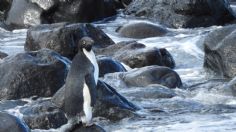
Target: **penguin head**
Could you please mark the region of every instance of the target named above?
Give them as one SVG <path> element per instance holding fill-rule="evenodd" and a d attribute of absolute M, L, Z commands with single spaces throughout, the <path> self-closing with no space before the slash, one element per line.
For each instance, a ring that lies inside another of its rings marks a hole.
<path fill-rule="evenodd" d="M 80 39 L 79 44 L 78 46 L 82 49 L 86 49 L 89 53 L 92 49 L 92 47 L 94 43 L 94 40 L 92 38 L 88 37 L 84 37 Z"/>

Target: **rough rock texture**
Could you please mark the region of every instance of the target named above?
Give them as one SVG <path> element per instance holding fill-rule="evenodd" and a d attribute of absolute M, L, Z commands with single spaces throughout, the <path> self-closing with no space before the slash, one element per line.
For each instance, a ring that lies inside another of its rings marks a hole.
<path fill-rule="evenodd" d="M 236 29 L 235 31 L 236 25 L 231 25 L 216 30 L 209 34 L 206 38 L 204 42 L 204 48 L 205 54 L 204 63 L 204 67 L 205 67 L 214 71 L 218 74 L 225 77 L 230 78 L 232 78 L 236 76 L 236 57 L 235 59 L 236 53 L 236 47 L 235 43 L 236 39 Z"/>
<path fill-rule="evenodd" d="M 80 39 L 85 36 L 88 36 L 95 40 L 95 47 L 99 48 L 106 47 L 109 45 L 115 44 L 114 43 L 101 29 L 97 28 L 90 24 L 72 24 L 62 23 L 59 23 L 55 24 L 48 24 L 42 25 L 28 29 L 26 42 L 24 47 L 26 51 L 33 51 L 45 48 L 51 49 L 71 59 L 74 57 L 78 50 L 77 48 L 77 44 Z"/>
<path fill-rule="evenodd" d="M 103 19 L 103 18 L 115 15 L 116 13 L 116 8 L 117 8 L 114 1 L 112 0 L 13 0 L 13 1 L 9 10 L 7 13 L 6 22 L 9 25 L 13 28 L 23 28 L 37 25 L 47 23 L 69 22 L 73 23 L 80 22 L 91 22 Z M 2 7 L 4 6 L 0 6 L 0 10 Z M 7 1 L 5 0 L 0 0 L 3 1 Z M 5 4 L 6 2 L 2 3 Z"/>
<path fill-rule="evenodd" d="M 162 36 L 166 34 L 168 32 L 167 29 L 163 28 L 164 27 L 159 26 L 149 23 L 141 22 L 137 22 L 139 23 L 133 23 L 127 24 L 123 26 L 118 29 L 117 30 L 117 31 L 120 35 L 124 37 L 135 38 L 144 38 L 153 37 Z"/>
<path fill-rule="evenodd" d="M 167 25 L 167 26 L 176 28 L 183 27 L 187 28 L 202 27 L 214 25 L 222 25 L 235 19 L 234 15 L 231 8 L 230 9 L 228 0 L 135 0 L 128 6 L 125 12 L 127 14 L 134 15 L 139 17 L 143 17 L 160 22 L 162 24 Z"/>
<path fill-rule="evenodd" d="M 98 90 L 96 106 L 94 108 L 94 116 L 99 116 L 104 117 L 111 120 L 118 120 L 122 119 L 126 117 L 134 116 L 134 113 L 131 111 L 133 111 L 140 109 L 135 105 L 130 102 L 121 95 L 120 94 L 116 92 L 116 90 L 107 84 L 101 81 L 98 81 L 97 90 Z M 65 87 L 63 87 L 53 96 L 52 100 L 54 104 L 58 107 L 63 110 L 64 108 L 64 93 Z"/>
<path fill-rule="evenodd" d="M 12 4 L 7 16 L 6 20 L 6 24 L 14 28 L 21 28 L 38 25 L 42 23 L 41 15 L 43 11 L 41 8 L 36 5 L 32 3 L 27 0 L 13 0 Z"/>
<path fill-rule="evenodd" d="M 64 1 L 60 1 L 55 9 L 47 14 L 46 12 L 45 15 L 46 16 L 47 16 L 49 20 L 50 21 L 54 23 L 57 22 L 65 21 L 72 22 L 90 22 L 102 19 L 102 18 L 117 14 L 116 13 L 114 6 L 113 8 L 113 3 L 110 3 L 113 1 L 95 0 L 82 0 L 66 1 L 62 0 Z M 107 5 L 112 4 L 109 6 Z"/>
<path fill-rule="evenodd" d="M 121 79 L 125 82 L 127 86 L 144 87 L 145 87 L 151 84 L 160 84 L 167 87 L 172 88 L 181 87 L 182 85 L 181 79 L 177 73 L 169 68 L 165 67 L 157 66 L 148 66 L 142 68 L 136 69 L 123 73 L 122 73 L 119 75 Z"/>
<path fill-rule="evenodd" d="M 154 65 L 165 66 L 172 68 L 176 67 L 175 66 L 175 64 L 174 60 L 171 55 L 166 49 L 162 48 L 163 49 L 151 48 L 145 48 L 147 47 L 143 44 L 131 41 L 132 42 L 122 42 L 115 45 L 112 45 L 106 48 L 100 49 L 98 49 L 94 52 L 98 55 L 102 55 L 111 56 L 115 59 L 120 61 L 124 63 L 132 68 L 138 68 L 146 66 Z"/>
<path fill-rule="evenodd" d="M 30 132 L 29 128 L 27 128 L 29 127 L 25 125 L 21 120 L 14 116 L 6 113 L 0 112 L 0 131 L 3 132 Z"/>
<path fill-rule="evenodd" d="M 67 121 L 67 120 L 63 112 L 60 110 L 48 99 L 49 100 L 41 100 L 35 101 L 27 105 L 20 108 L 20 112 L 23 114 L 23 118 L 28 126 L 32 129 L 44 129 L 57 128 L 66 123 Z"/>
<path fill-rule="evenodd" d="M 36 52 L 32 52 L 20 53 L 14 56 L 10 56 L 5 58 L 0 64 L 0 77 L 1 75 L 0 84 L 0 99 L 16 99 L 29 97 L 34 95 L 46 97 L 44 96 L 51 96 L 64 84 L 64 80 L 67 74 L 69 61 L 61 56 L 57 53 L 53 51 L 47 49 L 43 49 Z"/>
<path fill-rule="evenodd" d="M 109 57 L 103 56 L 98 56 L 97 59 L 98 64 L 99 68 L 99 77 L 103 77 L 104 75 L 108 73 L 121 72 L 126 72 L 126 70 L 123 65 L 119 62 Z"/>

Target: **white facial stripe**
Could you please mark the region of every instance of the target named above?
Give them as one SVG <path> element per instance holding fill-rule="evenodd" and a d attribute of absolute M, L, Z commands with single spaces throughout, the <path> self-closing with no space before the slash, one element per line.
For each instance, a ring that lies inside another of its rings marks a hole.
<path fill-rule="evenodd" d="M 99 70 L 97 62 L 96 57 L 93 51 L 92 50 L 89 52 L 85 49 L 83 49 L 83 51 L 86 56 L 90 61 L 93 65 L 94 67 L 94 77 L 96 84 L 97 84 L 99 72 Z"/>
<path fill-rule="evenodd" d="M 81 119 L 83 123 L 88 124 L 91 122 L 92 118 L 92 112 L 91 101 L 91 97 L 87 84 L 86 86 L 86 82 L 84 85 L 83 92 L 83 100 L 84 98 L 83 106 L 83 110 L 85 114 L 85 116 L 82 116 Z"/>

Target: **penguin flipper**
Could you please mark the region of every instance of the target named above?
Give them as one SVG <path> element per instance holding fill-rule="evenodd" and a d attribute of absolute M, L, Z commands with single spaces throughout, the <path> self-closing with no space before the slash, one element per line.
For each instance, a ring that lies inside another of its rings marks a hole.
<path fill-rule="evenodd" d="M 85 82 L 87 85 L 88 86 L 91 97 L 91 106 L 93 107 L 95 105 L 97 96 L 97 91 L 95 79 L 93 74 L 87 74 L 85 77 Z"/>

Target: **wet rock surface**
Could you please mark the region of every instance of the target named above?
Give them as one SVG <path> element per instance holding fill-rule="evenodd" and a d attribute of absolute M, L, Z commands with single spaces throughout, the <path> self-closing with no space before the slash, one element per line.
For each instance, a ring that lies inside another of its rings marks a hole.
<path fill-rule="evenodd" d="M 112 45 L 108 47 L 101 49 L 95 50 L 96 54 L 111 56 L 115 59 L 120 61 L 124 63 L 132 68 L 138 68 L 146 66 L 154 65 L 165 66 L 172 68 L 176 67 L 175 66 L 175 62 L 171 55 L 166 49 L 162 48 L 163 49 L 152 48 L 148 48 L 143 44 L 138 43 L 134 41 L 130 41 L 132 42 L 122 42 L 115 45 Z"/>
<path fill-rule="evenodd" d="M 38 100 L 28 104 L 27 105 L 22 107 L 19 111 L 23 114 L 23 118 L 28 126 L 32 129 L 43 129 L 58 128 L 67 122 L 67 120 L 63 112 L 59 109 L 52 103 L 50 99 L 48 99 L 42 100 L 40 99 Z"/>
<path fill-rule="evenodd" d="M 204 62 L 204 67 L 205 67 L 212 70 L 219 75 L 223 77 L 230 78 L 232 78 L 236 76 L 236 61 L 235 56 L 236 54 L 235 49 L 236 51 L 235 41 L 236 31 L 235 29 L 236 25 L 231 25 L 216 30 L 209 34 L 206 38 L 204 42 L 204 49 L 205 53 Z"/>
<path fill-rule="evenodd" d="M 102 0 L 75 0 L 71 1 L 71 0 L 67 1 L 61 0 L 57 1 L 53 0 L 13 0 L 9 10 L 6 14 L 7 14 L 6 21 L 7 25 L 10 25 L 13 29 L 16 28 L 23 28 L 48 23 L 69 22 L 73 23 L 80 22 L 90 22 L 97 21 L 110 16 L 116 15 L 116 8 L 115 3 L 111 0 L 106 1 Z M 6 8 L 0 8 L 0 9 L 4 10 Z M 3 0 L 4 5 L 6 0 Z M 9 5 L 11 4 L 6 4 Z"/>
<path fill-rule="evenodd" d="M 55 24 L 48 24 L 42 25 L 29 29 L 27 33 L 27 37 L 26 42 L 24 47 L 26 51 L 33 51 L 45 48 L 51 49 L 71 59 L 75 56 L 78 50 L 77 44 L 80 39 L 85 36 L 88 36 L 92 38 L 95 42 L 95 47 L 99 48 L 114 44 L 114 43 L 101 29 L 97 28 L 90 24 L 74 24 L 62 23 L 59 23 Z"/>
<path fill-rule="evenodd" d="M 13 0 L 11 7 L 8 13 L 7 12 L 6 24 L 12 27 L 13 28 L 21 28 L 38 25 L 42 23 L 41 15 L 43 12 L 43 10 L 39 7 L 36 5 L 32 3 L 27 0 Z"/>
<path fill-rule="evenodd" d="M 137 38 L 141 39 L 142 38 L 146 38 L 153 37 L 162 36 L 166 34 L 167 34 L 168 30 L 160 26 L 155 25 L 150 23 L 140 22 L 136 22 L 138 23 L 133 23 L 127 24 L 117 29 L 117 31 L 121 36 L 126 37 L 133 38 Z"/>
<path fill-rule="evenodd" d="M 29 97 L 35 95 L 43 97 L 51 96 L 64 84 L 64 80 L 67 74 L 68 67 L 67 66 L 68 64 L 67 59 L 63 58 L 57 53 L 50 50 L 44 49 L 36 52 L 32 52 L 20 53 L 15 56 L 10 56 L 4 59 L 0 65 L 0 77 L 1 75 L 0 83 L 1 87 L 0 88 L 0 99 L 16 99 Z"/>
<path fill-rule="evenodd" d="M 6 113 L 0 112 L 0 121 L 1 119 L 0 126 L 0 131 L 3 132 L 7 132 L 5 131 L 10 132 L 30 132 L 29 128 L 18 118 L 12 115 Z"/>
<path fill-rule="evenodd" d="M 103 77 L 104 75 L 108 73 L 121 72 L 126 72 L 126 70 L 122 64 L 120 62 L 109 57 L 103 56 L 98 56 L 97 59 L 98 64 L 99 68 L 99 77 Z"/>
<path fill-rule="evenodd" d="M 169 68 L 165 67 L 157 66 L 148 66 L 141 68 L 132 70 L 125 73 L 121 73 L 119 76 L 125 83 L 127 86 L 132 87 L 143 87 L 147 86 L 151 84 L 158 84 L 171 88 L 181 87 L 182 86 L 182 82 L 178 74 L 174 71 Z"/>
<path fill-rule="evenodd" d="M 215 25 L 222 25 L 235 19 L 234 14 L 232 10 L 229 6 L 229 2 L 226 0 L 207 0 L 203 1 L 195 0 L 181 0 L 177 1 L 169 0 L 164 1 L 144 0 L 135 0 L 128 6 L 125 12 L 126 14 L 133 15 L 139 17 L 144 17 L 155 21 L 159 21 L 160 23 L 169 27 L 179 28 L 180 27 L 186 28 L 203 27 Z"/>

